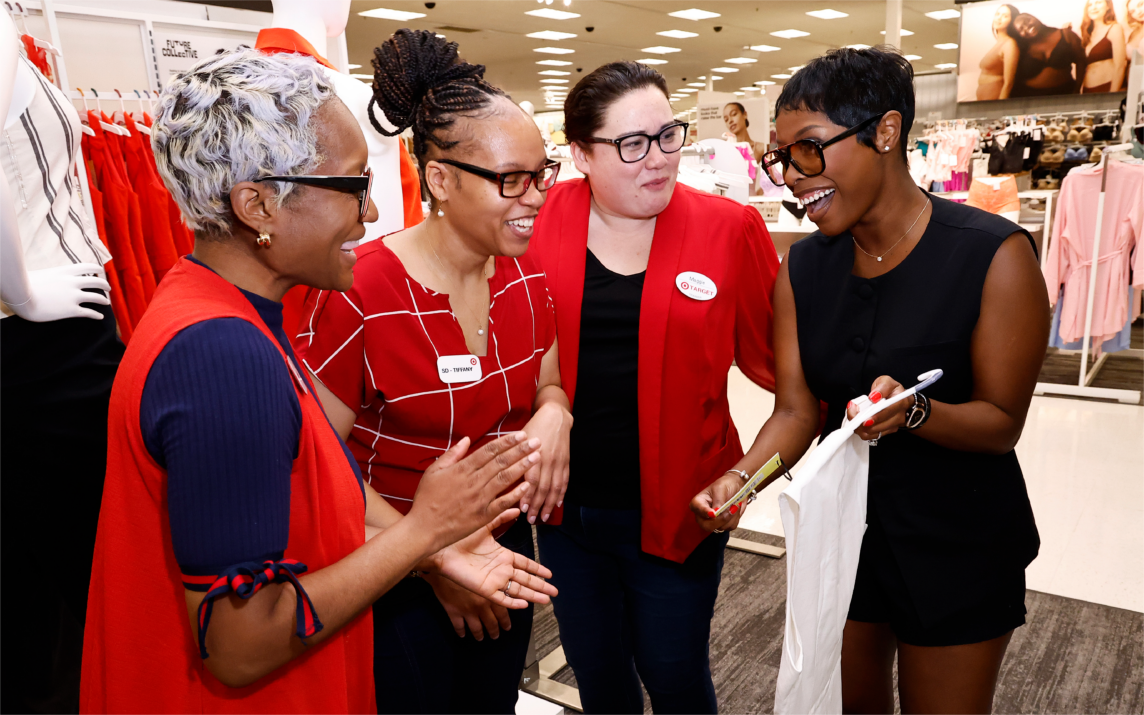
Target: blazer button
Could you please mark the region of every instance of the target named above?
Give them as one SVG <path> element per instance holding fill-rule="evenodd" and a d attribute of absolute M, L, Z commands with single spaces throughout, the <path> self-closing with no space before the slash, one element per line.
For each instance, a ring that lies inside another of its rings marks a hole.
<path fill-rule="evenodd" d="M 864 284 L 859 287 L 857 292 L 860 297 L 864 299 L 868 299 L 872 298 L 874 294 L 874 290 L 869 284 Z"/>
<path fill-rule="evenodd" d="M 862 352 L 865 347 L 865 340 L 861 337 L 854 337 L 851 342 L 852 349 L 856 352 Z"/>

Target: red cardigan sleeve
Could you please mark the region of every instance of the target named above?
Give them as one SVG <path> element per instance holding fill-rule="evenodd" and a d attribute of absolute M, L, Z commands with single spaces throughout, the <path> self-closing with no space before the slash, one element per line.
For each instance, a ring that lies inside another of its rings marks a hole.
<path fill-rule="evenodd" d="M 775 388 L 775 366 L 773 346 L 773 292 L 779 265 L 779 261 L 771 238 L 760 213 L 754 207 L 748 206 L 743 209 L 741 253 L 737 262 L 739 272 L 735 326 L 735 358 L 737 366 L 750 380 L 772 392 Z"/>

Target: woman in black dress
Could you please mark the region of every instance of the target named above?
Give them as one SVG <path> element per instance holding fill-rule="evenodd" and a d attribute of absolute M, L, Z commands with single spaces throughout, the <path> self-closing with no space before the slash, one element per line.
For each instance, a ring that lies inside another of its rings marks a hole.
<path fill-rule="evenodd" d="M 781 267 L 775 289 L 776 408 L 751 449 L 757 458 L 777 452 L 791 465 L 808 449 L 818 427 L 820 401 L 827 403 L 826 433 L 838 428 L 854 396 L 868 393 L 874 402 L 898 393 L 924 371 L 941 368 L 945 376 L 918 401 L 905 400 L 858 429 L 859 437 L 879 443 L 871 452 L 867 524 L 842 648 L 843 707 L 847 712 L 893 713 L 892 667 L 897 654 L 901 712 L 989 712 L 1001 661 L 1014 628 L 1024 624 L 1024 568 L 1036 556 L 1039 540 L 1014 447 L 1021 433 L 1048 339 L 1048 297 L 1029 234 L 1005 219 L 927 194 L 915 185 L 907 170 L 905 138 L 915 114 L 911 64 L 894 51 L 837 49 L 812 61 L 786 84 L 775 109 L 780 148 L 765 155 L 763 164 L 803 202 L 820 231 L 793 245 Z M 743 483 L 737 475 L 725 475 L 694 498 L 692 506 L 701 525 L 712 530 L 734 528 L 741 514 L 707 520 L 708 510 L 726 502 Z"/>

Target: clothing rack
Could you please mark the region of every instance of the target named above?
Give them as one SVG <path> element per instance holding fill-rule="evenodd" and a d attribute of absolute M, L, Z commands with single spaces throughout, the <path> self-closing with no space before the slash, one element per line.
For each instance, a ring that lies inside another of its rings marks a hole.
<path fill-rule="evenodd" d="M 1092 258 L 1089 276 L 1085 323 L 1081 352 L 1081 361 L 1077 385 L 1062 385 L 1038 382 L 1034 394 L 1044 395 L 1051 394 L 1078 397 L 1087 397 L 1116 400 L 1123 403 L 1136 404 L 1140 402 L 1142 391 L 1095 387 L 1091 384 L 1107 359 L 1108 353 L 1102 353 L 1089 371 L 1089 352 L 1092 340 L 1092 326 L 1097 278 L 1100 259 L 1100 249 L 1108 163 L 1114 154 L 1130 151 L 1133 144 L 1119 144 L 1106 147 L 1101 157 L 1101 189 L 1098 200 Z M 1144 350 L 1130 349 L 1118 352 L 1118 354 L 1144 358 Z"/>

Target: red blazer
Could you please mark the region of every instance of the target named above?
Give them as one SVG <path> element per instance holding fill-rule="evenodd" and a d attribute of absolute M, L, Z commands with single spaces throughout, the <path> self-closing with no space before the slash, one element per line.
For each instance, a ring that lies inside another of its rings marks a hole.
<path fill-rule="evenodd" d="M 689 510 L 690 499 L 744 455 L 728 407 L 727 380 L 732 361 L 756 384 L 774 391 L 772 296 L 779 260 L 760 213 L 754 208 L 677 184 L 669 205 L 658 217 L 643 288 L 640 323 L 638 374 L 643 552 L 682 563 L 706 535 Z M 575 401 L 581 313 L 591 192 L 587 180 L 561 182 L 551 189 L 538 218 L 530 249 L 545 271 L 555 305 L 562 385 L 570 400 Z M 677 276 L 684 271 L 700 273 L 715 284 L 716 297 L 703 301 L 685 295 L 677 285 Z M 559 523 L 559 511 L 551 523 Z"/>

